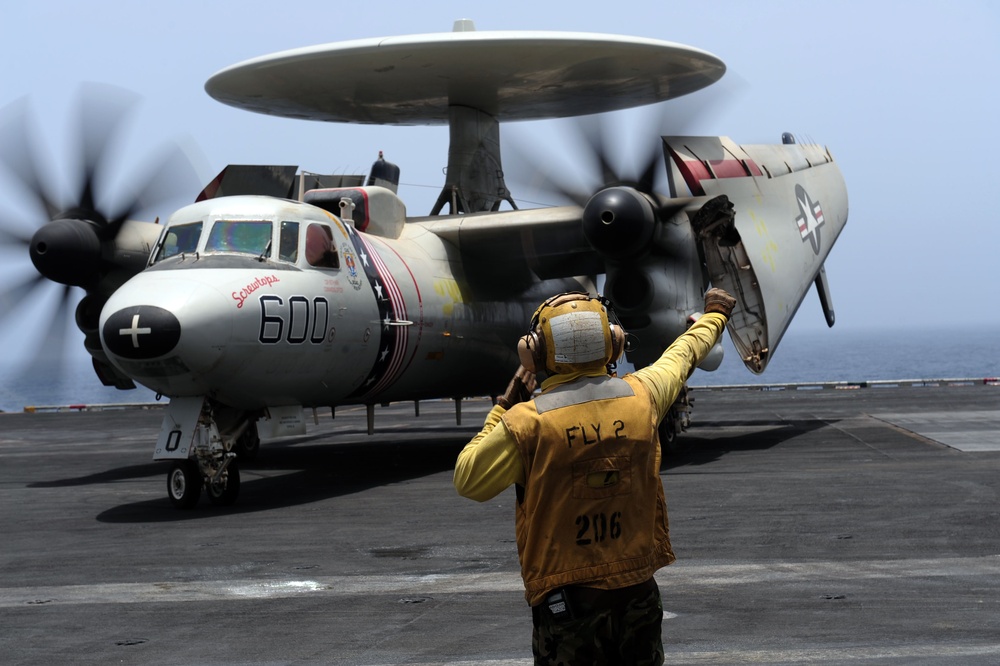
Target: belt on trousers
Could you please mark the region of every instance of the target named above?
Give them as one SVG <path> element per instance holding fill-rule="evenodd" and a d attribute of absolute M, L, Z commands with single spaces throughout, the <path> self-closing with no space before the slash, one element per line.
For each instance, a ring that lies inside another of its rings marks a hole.
<path fill-rule="evenodd" d="M 580 616 L 599 609 L 604 609 L 626 604 L 633 599 L 644 597 L 652 592 L 657 586 L 655 579 L 651 578 L 646 581 L 635 585 L 613 589 L 601 589 L 590 587 L 574 585 L 566 586 L 550 591 L 545 598 L 549 599 L 560 592 L 575 616 Z M 545 609 L 550 609 L 550 605 L 545 600 L 536 608 Z"/>

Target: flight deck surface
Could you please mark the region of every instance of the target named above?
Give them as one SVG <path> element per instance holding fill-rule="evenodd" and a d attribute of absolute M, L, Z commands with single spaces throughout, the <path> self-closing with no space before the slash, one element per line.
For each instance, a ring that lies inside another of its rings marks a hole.
<path fill-rule="evenodd" d="M 451 402 L 422 402 L 417 420 L 410 403 L 376 409 L 376 435 L 368 436 L 363 407 L 321 413 L 306 436 L 264 443 L 258 461 L 244 464 L 241 496 L 235 507 L 217 508 L 204 500 L 189 512 L 173 510 L 165 494 L 166 463 L 150 461 L 162 410 L 0 414 L 0 627 L 0 654 L 6 664 L 97 663 L 150 664 L 529 664 L 531 624 L 518 571 L 513 524 L 513 490 L 481 505 L 456 496 L 450 481 L 454 458 L 477 429 L 490 403 L 473 399 L 463 403 L 463 425 L 457 428 Z M 694 424 L 663 470 L 677 563 L 657 573 L 664 601 L 664 640 L 668 664 L 785 663 L 998 663 L 1000 655 L 1000 386 L 943 386 L 769 391 L 695 391 Z"/>

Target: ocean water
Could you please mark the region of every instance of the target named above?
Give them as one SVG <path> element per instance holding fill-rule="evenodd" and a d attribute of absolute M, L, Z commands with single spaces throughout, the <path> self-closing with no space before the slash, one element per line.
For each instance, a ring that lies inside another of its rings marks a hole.
<path fill-rule="evenodd" d="M 689 382 L 692 386 L 803 383 L 808 382 L 972 378 L 1000 377 L 1000 331 L 999 327 L 968 329 L 880 330 L 841 329 L 794 331 L 786 333 L 764 373 L 756 376 L 745 368 L 726 334 L 725 359 L 719 369 L 713 372 L 697 370 Z M 126 391 L 103 387 L 94 374 L 86 357 L 77 357 L 68 366 L 58 369 L 0 369 L 0 411 L 20 411 L 29 406 L 153 402 L 156 394 L 144 388 Z"/>
<path fill-rule="evenodd" d="M 715 372 L 696 371 L 689 383 L 695 385 L 772 384 L 841 381 L 854 382 L 884 380 L 974 378 L 1000 377 L 1000 326 L 984 328 L 964 329 L 933 328 L 914 330 L 817 329 L 785 333 L 764 373 L 756 376 L 744 367 L 727 334 L 725 338 L 725 360 Z"/>

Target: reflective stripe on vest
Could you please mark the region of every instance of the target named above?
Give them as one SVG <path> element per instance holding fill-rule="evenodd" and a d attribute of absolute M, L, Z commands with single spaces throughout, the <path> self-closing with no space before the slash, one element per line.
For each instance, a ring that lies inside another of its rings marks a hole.
<path fill-rule="evenodd" d="M 634 392 L 627 382 L 621 379 L 604 377 L 587 377 L 570 384 L 560 385 L 534 399 L 534 403 L 538 414 L 553 410 L 596 400 L 608 399 L 633 396 Z"/>

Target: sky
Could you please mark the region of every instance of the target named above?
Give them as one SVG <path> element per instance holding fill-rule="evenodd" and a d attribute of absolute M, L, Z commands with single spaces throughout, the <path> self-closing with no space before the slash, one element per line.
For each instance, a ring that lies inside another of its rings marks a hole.
<path fill-rule="evenodd" d="M 727 135 L 738 143 L 778 143 L 783 131 L 829 146 L 846 180 L 850 201 L 849 221 L 826 263 L 839 331 L 868 328 L 896 331 L 946 325 L 1000 329 L 1000 315 L 993 295 L 999 286 L 1000 225 L 992 197 L 1000 174 L 998 106 L 1000 75 L 1000 5 L 989 1 L 706 1 L 695 3 L 635 0 L 614 2 L 494 2 L 275 3 L 260 0 L 138 3 L 116 0 L 52 0 L 44 3 L 6 3 L 0 14 L 0 110 L 27 97 L 44 132 L 55 178 L 65 179 L 73 152 L 69 132 L 74 95 L 83 82 L 101 82 L 134 91 L 141 100 L 114 167 L 124 178 L 167 141 L 180 141 L 189 151 L 204 183 L 228 164 L 295 164 L 312 172 L 365 173 L 380 149 L 402 169 L 402 196 L 411 215 L 427 214 L 440 188 L 447 156 L 446 127 L 380 127 L 330 124 L 262 116 L 222 105 L 204 93 L 204 81 L 223 67 L 273 52 L 350 39 L 450 31 L 455 19 L 472 18 L 478 30 L 552 30 L 630 35 L 688 44 L 715 54 L 727 64 L 726 99 L 685 129 L 694 134 Z M 501 135 L 564 149 L 565 120 L 503 125 Z M 26 337 L 44 302 L 0 314 L 0 344 L 7 348 Z M 786 335 L 827 327 L 814 292 L 810 292 Z M 0 279 L 7 283 L 33 270 L 28 259 L 0 249 Z M 0 182 L 0 215 L 32 218 L 8 183 Z M 611 117 L 626 143 L 643 126 L 637 111 Z"/>

